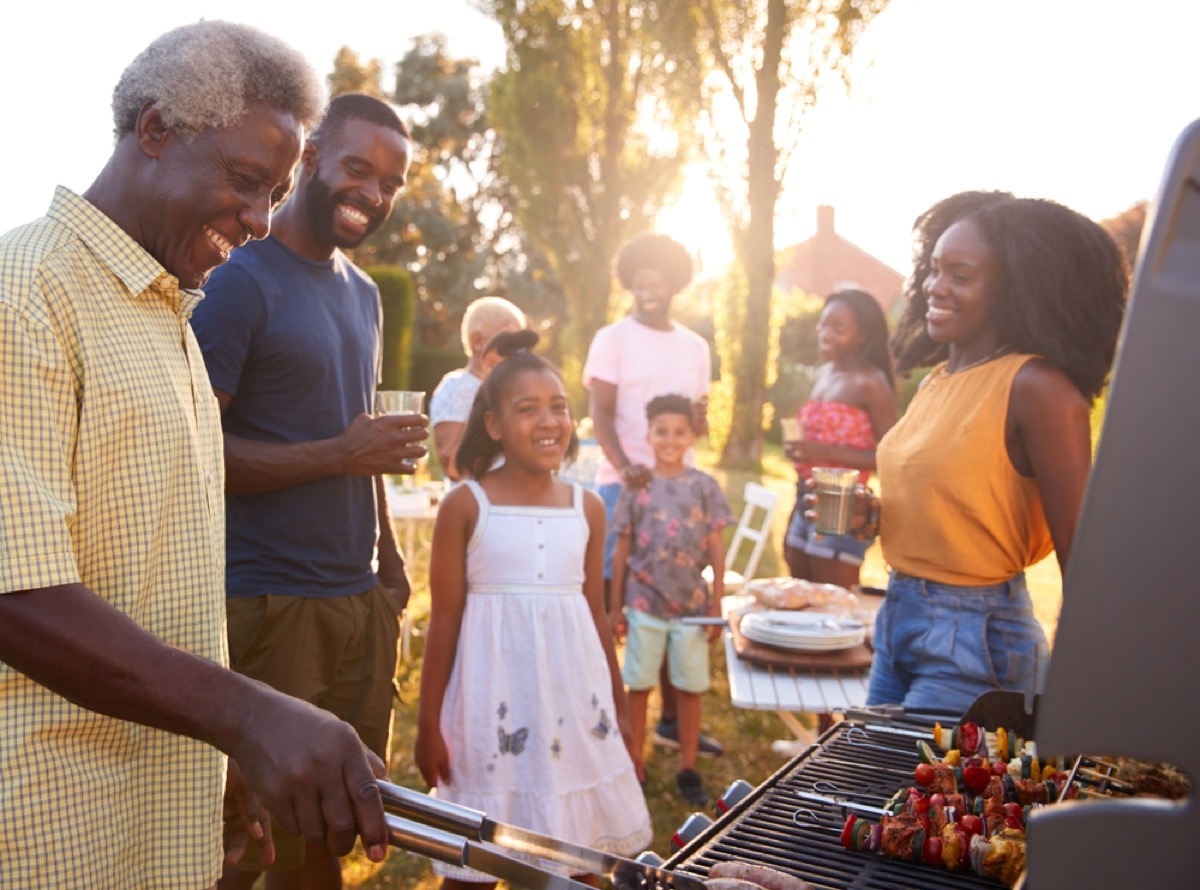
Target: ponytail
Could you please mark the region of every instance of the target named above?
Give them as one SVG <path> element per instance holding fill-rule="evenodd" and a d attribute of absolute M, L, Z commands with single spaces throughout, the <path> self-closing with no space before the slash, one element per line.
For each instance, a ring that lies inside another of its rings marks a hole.
<path fill-rule="evenodd" d="M 503 450 L 502 443 L 492 438 L 486 428 L 485 418 L 488 412 L 498 415 L 502 395 L 513 379 L 523 371 L 549 372 L 562 381 L 561 375 L 553 365 L 531 351 L 540 339 L 536 331 L 524 329 L 497 334 L 487 345 L 485 352 L 494 351 L 503 358 L 486 377 L 475 397 L 455 459 L 460 470 L 475 478 L 483 476 L 492 466 Z M 577 437 L 573 429 L 565 457 L 567 463 L 573 462 L 577 454 L 579 445 Z"/>

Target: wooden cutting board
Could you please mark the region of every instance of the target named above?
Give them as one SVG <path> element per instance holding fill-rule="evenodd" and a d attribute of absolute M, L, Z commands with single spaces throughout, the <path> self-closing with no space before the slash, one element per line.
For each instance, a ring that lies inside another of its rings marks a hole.
<path fill-rule="evenodd" d="M 869 667 L 872 661 L 872 652 L 864 642 L 848 649 L 831 652 L 803 652 L 764 645 L 748 639 L 740 631 L 741 616 L 735 613 L 728 616 L 735 650 L 740 658 L 748 663 L 760 666 L 794 669 L 832 670 L 836 669 L 857 670 Z"/>

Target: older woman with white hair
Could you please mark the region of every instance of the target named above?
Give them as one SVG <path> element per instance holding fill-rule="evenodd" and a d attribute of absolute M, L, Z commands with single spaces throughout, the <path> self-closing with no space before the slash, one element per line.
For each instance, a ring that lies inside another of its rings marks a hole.
<path fill-rule="evenodd" d="M 499 333 L 520 330 L 526 326 L 526 316 L 516 305 L 501 297 L 490 296 L 478 299 L 469 304 L 462 320 L 461 335 L 468 362 L 465 367 L 447 373 L 434 391 L 430 405 L 430 424 L 433 431 L 435 448 L 445 478 L 456 481 L 460 480 L 460 473 L 454 460 L 475 396 L 488 372 L 500 357 L 487 351 L 488 344 Z"/>

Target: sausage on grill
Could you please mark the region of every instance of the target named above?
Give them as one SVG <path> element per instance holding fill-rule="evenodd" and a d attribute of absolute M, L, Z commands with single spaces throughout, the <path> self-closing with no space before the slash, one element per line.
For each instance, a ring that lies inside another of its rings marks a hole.
<path fill-rule="evenodd" d="M 709 879 L 705 885 L 712 890 L 747 890 L 745 888 L 713 886 L 716 881 L 733 880 L 747 883 L 762 890 L 810 890 L 810 885 L 801 878 L 764 866 L 736 861 L 724 861 L 714 864 L 709 871 Z"/>

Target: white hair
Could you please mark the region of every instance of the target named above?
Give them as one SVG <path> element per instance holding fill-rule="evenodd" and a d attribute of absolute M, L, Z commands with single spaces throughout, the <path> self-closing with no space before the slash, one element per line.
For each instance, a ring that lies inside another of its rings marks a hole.
<path fill-rule="evenodd" d="M 157 105 L 165 125 L 190 141 L 208 129 L 231 127 L 244 116 L 250 104 L 259 102 L 294 115 L 306 130 L 317 124 L 324 106 L 324 91 L 321 81 L 305 57 L 282 41 L 251 26 L 221 21 L 202 21 L 173 29 L 158 37 L 127 66 L 114 90 L 112 108 L 117 139 L 133 130 L 142 107 L 151 101 Z"/>
<path fill-rule="evenodd" d="M 527 319 L 524 314 L 515 304 L 501 297 L 490 296 L 477 299 L 468 305 L 463 317 L 461 329 L 461 338 L 466 355 L 471 356 L 470 336 L 476 333 L 493 335 L 508 323 L 516 324 L 518 328 L 525 328 Z"/>

